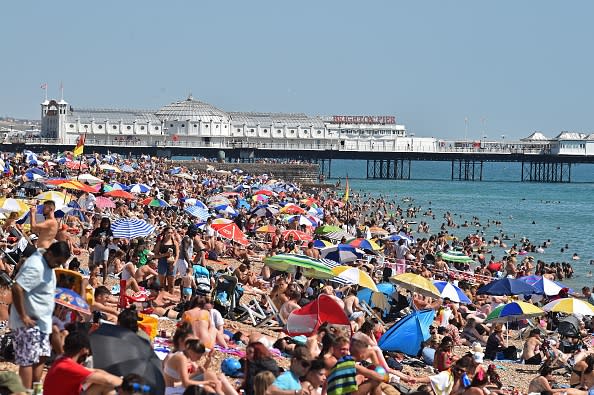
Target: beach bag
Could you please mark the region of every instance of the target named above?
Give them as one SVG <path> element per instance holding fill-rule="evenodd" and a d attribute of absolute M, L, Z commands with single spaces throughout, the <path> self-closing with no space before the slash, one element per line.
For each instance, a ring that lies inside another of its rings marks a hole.
<path fill-rule="evenodd" d="M 0 338 L 0 358 L 5 361 L 9 362 L 13 362 L 15 357 L 14 346 L 14 338 L 11 333 L 7 333 Z"/>
<path fill-rule="evenodd" d="M 517 360 L 518 358 L 518 351 L 516 347 L 514 346 L 510 346 L 503 350 L 504 358 L 507 360 Z"/>

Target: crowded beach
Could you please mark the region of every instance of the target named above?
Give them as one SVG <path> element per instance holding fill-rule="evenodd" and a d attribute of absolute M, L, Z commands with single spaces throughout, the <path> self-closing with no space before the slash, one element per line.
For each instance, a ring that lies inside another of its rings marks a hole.
<path fill-rule="evenodd" d="M 115 155 L 83 155 L 83 147 L 57 155 L 46 152 L 3 153 L 0 157 L 1 180 L 0 305 L 0 394 L 208 394 L 231 395 L 458 394 L 587 394 L 594 385 L 594 356 L 590 352 L 594 298 L 589 287 L 570 289 L 562 281 L 573 276 L 572 264 L 547 262 L 534 257 L 551 246 L 550 240 L 507 245 L 504 234 L 489 239 L 475 231 L 481 220 L 503 227 L 499 221 L 478 217 L 457 226 L 454 215 L 365 195 L 350 189 L 348 180 L 338 188 L 305 188 L 270 174 L 247 174 L 238 167 L 232 171 L 218 170 L 214 161 L 203 172 L 175 165 L 168 160 L 146 156 L 134 159 Z M 443 217 L 443 225 L 434 232 L 423 218 Z"/>

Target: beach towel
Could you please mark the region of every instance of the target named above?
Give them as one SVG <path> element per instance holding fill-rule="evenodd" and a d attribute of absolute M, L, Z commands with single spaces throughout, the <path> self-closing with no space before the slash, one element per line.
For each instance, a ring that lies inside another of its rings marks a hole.
<path fill-rule="evenodd" d="M 454 378 L 452 372 L 448 370 L 439 373 L 439 374 L 430 377 L 430 383 L 433 390 L 436 395 L 447 395 L 451 393 L 454 383 Z"/>
<path fill-rule="evenodd" d="M 357 391 L 358 387 L 356 380 L 356 371 L 355 362 L 352 356 L 345 356 L 339 360 L 330 373 L 327 380 L 327 395 L 339 395 L 348 394 Z"/>

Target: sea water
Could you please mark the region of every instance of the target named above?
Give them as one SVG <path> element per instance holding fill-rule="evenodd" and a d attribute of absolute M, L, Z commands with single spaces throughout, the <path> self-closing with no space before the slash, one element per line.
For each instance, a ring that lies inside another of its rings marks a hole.
<path fill-rule="evenodd" d="M 538 183 L 520 182 L 521 168 L 519 164 L 507 163 L 486 163 L 483 169 L 483 181 L 452 181 L 450 162 L 412 162 L 411 180 L 366 180 L 366 161 L 355 161 L 337 160 L 332 162 L 332 182 L 340 179 L 343 190 L 347 174 L 353 192 L 366 193 L 375 197 L 382 196 L 404 208 L 411 206 L 421 207 L 420 213 L 412 221 L 429 223 L 432 234 L 438 232 L 444 220 L 443 216 L 448 210 L 457 224 L 461 226 L 466 220 L 470 224 L 474 215 L 480 218 L 481 227 L 447 228 L 450 233 L 461 238 L 481 231 L 488 240 L 503 233 L 509 236 L 510 240 L 504 240 L 509 249 L 515 242 L 520 246 L 522 237 L 528 238 L 533 244 L 541 245 L 545 240 L 551 240 L 551 246 L 542 253 L 529 253 L 536 258 L 548 262 L 569 262 L 574 266 L 575 276 L 563 283 L 578 290 L 583 286 L 594 286 L 594 279 L 588 276 L 594 268 L 589 261 L 594 259 L 594 165 L 577 165 L 572 167 L 572 183 Z M 491 251 L 498 259 L 505 255 L 505 249 L 496 247 Z M 428 208 L 433 211 L 436 220 L 422 215 Z M 499 227 L 492 224 L 487 227 L 487 220 L 503 222 Z M 580 260 L 571 260 L 574 253 L 578 254 Z"/>

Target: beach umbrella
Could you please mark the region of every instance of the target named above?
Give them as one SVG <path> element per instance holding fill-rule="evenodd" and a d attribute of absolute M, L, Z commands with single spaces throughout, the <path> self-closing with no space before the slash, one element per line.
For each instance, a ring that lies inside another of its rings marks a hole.
<path fill-rule="evenodd" d="M 33 181 L 39 180 L 43 180 L 45 176 L 29 171 L 28 170 L 25 174 L 28 180 Z"/>
<path fill-rule="evenodd" d="M 110 172 L 121 173 L 121 170 L 116 166 L 109 164 L 102 164 L 98 167 L 103 171 Z"/>
<path fill-rule="evenodd" d="M 535 293 L 539 295 L 556 296 L 563 288 L 567 288 L 562 284 L 551 280 L 545 277 L 532 275 L 528 276 L 520 277 L 519 280 L 524 282 L 530 285 L 535 288 L 536 292 Z"/>
<path fill-rule="evenodd" d="M 299 267 L 307 278 L 329 279 L 335 278 L 335 276 L 331 269 L 323 263 L 317 260 L 304 255 L 290 254 L 279 254 L 264 258 L 264 264 L 270 267 L 271 269 L 285 272 L 297 270 L 295 269 Z"/>
<path fill-rule="evenodd" d="M 91 184 L 89 185 L 99 184 L 103 182 L 103 180 L 99 179 L 99 178 L 87 173 L 83 174 L 81 174 L 73 178 L 73 179 L 81 182 Z"/>
<path fill-rule="evenodd" d="M 388 231 L 385 230 L 385 229 L 375 226 L 371 227 L 370 226 L 369 230 L 372 236 L 384 236 L 388 235 Z"/>
<path fill-rule="evenodd" d="M 316 229 L 314 233 L 316 234 L 323 235 L 333 232 L 344 232 L 341 227 L 330 225 L 323 225 L 316 228 Z"/>
<path fill-rule="evenodd" d="M 292 203 L 290 203 L 281 208 L 280 212 L 284 214 L 305 214 L 306 210 Z"/>
<path fill-rule="evenodd" d="M 183 201 L 184 204 L 192 206 L 196 206 L 203 209 L 208 209 L 207 205 L 205 204 L 201 201 L 195 198 L 187 198 L 183 199 Z"/>
<path fill-rule="evenodd" d="M 300 225 L 304 225 L 308 227 L 316 227 L 318 224 L 318 220 L 315 218 L 311 216 L 303 215 L 295 215 L 288 217 L 288 223 L 292 223 L 296 222 Z"/>
<path fill-rule="evenodd" d="M 251 210 L 251 206 L 247 200 L 245 199 L 238 199 L 236 205 L 237 208 L 240 209 L 244 208 L 247 210 Z"/>
<path fill-rule="evenodd" d="M 59 184 L 59 187 L 62 188 L 81 191 L 91 193 L 97 193 L 98 189 L 90 186 L 90 185 L 82 183 L 82 182 L 75 180 L 67 180 L 69 181 Z"/>
<path fill-rule="evenodd" d="M 357 292 L 357 297 L 360 301 L 364 301 L 372 307 L 374 307 L 373 298 L 374 294 L 378 293 L 382 294 L 389 300 L 394 299 L 393 296 L 397 290 L 396 286 L 391 283 L 380 283 L 376 285 L 378 291 L 373 291 L 368 288 L 363 288 Z"/>
<path fill-rule="evenodd" d="M 373 291 L 378 292 L 378 289 L 373 279 L 365 272 L 358 268 L 349 266 L 338 266 L 332 269 L 332 271 L 336 276 L 350 283 L 351 284 L 358 285 L 362 287 L 370 289 Z"/>
<path fill-rule="evenodd" d="M 55 298 L 54 296 L 55 303 L 65 307 L 71 310 L 79 312 L 83 314 L 90 315 L 91 313 L 88 304 L 83 297 L 73 290 L 64 288 L 56 287 L 55 292 Z"/>
<path fill-rule="evenodd" d="M 320 254 L 322 258 L 333 260 L 340 263 L 348 263 L 353 262 L 362 257 L 362 254 L 358 253 L 355 248 L 347 244 L 337 244 L 339 245 L 324 248 L 320 250 Z"/>
<path fill-rule="evenodd" d="M 543 307 L 543 311 L 552 312 L 568 314 L 579 314 L 585 316 L 594 316 L 594 306 L 587 302 L 574 298 L 561 298 L 548 303 Z"/>
<path fill-rule="evenodd" d="M 487 317 L 485 321 L 492 322 L 505 322 L 521 320 L 529 318 L 541 316 L 545 314 L 543 310 L 532 304 L 519 301 L 515 301 L 501 305 L 492 310 Z"/>
<path fill-rule="evenodd" d="M 125 192 L 128 188 L 126 185 L 118 182 L 113 182 L 113 183 L 106 185 L 106 189 L 109 188 L 109 191 L 120 190 L 124 190 Z"/>
<path fill-rule="evenodd" d="M 161 360 L 156 355 L 150 342 L 128 329 L 118 325 L 102 324 L 99 328 L 90 334 L 91 349 L 93 354 L 93 366 L 98 369 L 102 369 L 116 376 L 124 376 L 134 373 L 143 378 L 144 382 L 151 390 L 147 394 L 160 395 L 166 392 Z"/>
<path fill-rule="evenodd" d="M 159 207 L 163 208 L 170 207 L 170 205 L 165 201 L 161 199 L 149 197 L 150 198 L 145 199 L 141 201 L 142 204 L 151 207 Z"/>
<path fill-rule="evenodd" d="M 268 225 L 264 225 L 256 229 L 256 233 L 275 233 L 277 228 L 273 225 L 267 224 Z"/>
<path fill-rule="evenodd" d="M 152 188 L 145 184 L 135 183 L 137 184 L 133 184 L 128 187 L 128 191 L 132 193 L 140 193 L 144 194 L 149 192 L 151 189 Z"/>
<path fill-rule="evenodd" d="M 222 206 L 217 206 L 213 208 L 216 211 L 220 213 L 227 214 L 228 214 L 231 216 L 236 216 L 238 213 L 234 210 L 232 206 L 228 205 L 220 205 Z"/>
<path fill-rule="evenodd" d="M 56 186 L 64 182 L 70 181 L 68 179 L 60 178 L 53 178 L 51 179 L 47 179 L 43 181 L 44 183 L 48 185 L 52 185 Z"/>
<path fill-rule="evenodd" d="M 432 282 L 432 281 L 421 276 L 413 273 L 403 273 L 390 278 L 390 281 L 395 284 L 404 289 L 421 294 L 427 296 L 432 297 L 436 297 L 440 298 L 441 294 L 437 288 Z"/>
<path fill-rule="evenodd" d="M 206 204 L 207 202 L 208 207 L 213 207 L 225 205 L 230 206 L 232 205 L 229 199 L 226 197 L 220 194 L 216 195 L 215 195 L 208 198 Z"/>
<path fill-rule="evenodd" d="M 131 239 L 139 237 L 145 237 L 155 232 L 155 226 L 152 225 L 143 220 L 134 218 L 125 218 L 116 220 L 112 223 L 111 228 L 114 238 Z"/>
<path fill-rule="evenodd" d="M 489 295 L 497 295 L 501 296 L 506 295 L 530 295 L 535 293 L 536 291 L 533 287 L 517 279 L 509 278 L 504 278 L 499 280 L 493 281 L 488 284 L 482 286 L 477 290 L 477 294 L 480 295 L 484 294 Z"/>
<path fill-rule="evenodd" d="M 443 281 L 434 281 L 433 283 L 439 291 L 442 298 L 449 298 L 453 302 L 465 304 L 471 304 L 472 302 L 464 292 L 460 288 L 449 282 Z"/>
<path fill-rule="evenodd" d="M 127 164 L 125 164 L 120 167 L 120 170 L 124 172 L 131 173 L 135 172 L 135 169 L 131 166 Z"/>
<path fill-rule="evenodd" d="M 51 200 L 55 202 L 53 203 L 60 204 L 65 204 L 69 202 L 73 199 L 72 195 L 56 191 L 48 191 L 40 194 L 35 197 L 36 199 L 44 201 L 49 200 Z"/>
<path fill-rule="evenodd" d="M 372 251 L 376 251 L 381 250 L 381 248 L 377 243 L 372 240 L 370 240 L 362 238 L 356 238 L 358 239 L 351 240 L 348 244 L 356 248 Z"/>
<path fill-rule="evenodd" d="M 198 218 L 204 221 L 206 221 L 210 216 L 210 214 L 208 210 L 195 206 L 189 206 L 184 209 L 184 211 L 185 211 L 194 217 Z"/>
<path fill-rule="evenodd" d="M 298 241 L 308 241 L 308 242 L 312 240 L 312 236 L 304 232 L 296 230 L 285 230 L 282 234 L 283 238 L 288 239 L 290 235 L 291 236 L 293 237 L 293 240 Z"/>
<path fill-rule="evenodd" d="M 313 247 L 316 248 L 321 249 L 327 247 L 333 246 L 333 244 L 331 242 L 324 240 L 317 239 L 313 241 Z"/>
<path fill-rule="evenodd" d="M 95 201 L 95 205 L 101 209 L 110 208 L 115 208 L 116 206 L 115 202 L 109 198 L 102 196 L 98 196 Z"/>
<path fill-rule="evenodd" d="M 259 195 L 259 194 L 268 196 L 269 197 L 273 196 L 275 194 L 270 190 L 262 189 L 255 192 L 254 191 L 254 195 Z"/>
<path fill-rule="evenodd" d="M 343 238 L 348 239 L 346 240 L 353 238 L 351 237 L 353 236 L 346 232 L 341 230 L 341 231 L 327 233 L 323 235 L 326 238 L 333 240 L 339 241 L 343 239 Z"/>
<path fill-rule="evenodd" d="M 474 260 L 470 257 L 462 253 L 456 253 L 452 251 L 453 252 L 444 253 L 446 252 L 441 252 L 437 253 L 437 256 L 442 258 L 443 260 L 451 262 L 462 263 L 474 263 Z"/>
<path fill-rule="evenodd" d="M 253 195 L 252 198 L 253 201 L 262 204 L 268 202 L 269 198 L 269 197 L 265 195 L 260 194 L 258 195 Z"/>
<path fill-rule="evenodd" d="M 127 199 L 130 200 L 135 199 L 135 196 L 123 190 L 116 189 L 105 193 L 104 196 Z"/>
<path fill-rule="evenodd" d="M 259 217 L 273 217 L 278 214 L 279 211 L 278 208 L 268 205 L 259 205 L 251 211 L 250 215 L 255 215 Z"/>
<path fill-rule="evenodd" d="M 44 191 L 48 189 L 47 185 L 41 182 L 37 181 L 26 181 L 19 186 L 23 188 L 30 190 L 39 190 Z"/>
<path fill-rule="evenodd" d="M 82 163 L 78 161 L 66 161 L 65 164 L 66 167 L 71 170 L 75 170 L 88 169 L 88 165 L 86 163 Z"/>
<path fill-rule="evenodd" d="M 11 198 L 0 198 L 0 212 L 7 213 L 12 212 L 23 213 L 29 211 L 30 207 L 24 200 L 17 199 Z"/>
<path fill-rule="evenodd" d="M 215 230 L 222 236 L 226 238 L 234 241 L 243 245 L 249 244 L 249 242 L 244 234 L 234 222 L 226 223 L 214 223 L 213 221 L 212 228 Z"/>

